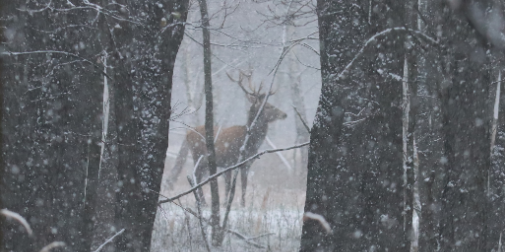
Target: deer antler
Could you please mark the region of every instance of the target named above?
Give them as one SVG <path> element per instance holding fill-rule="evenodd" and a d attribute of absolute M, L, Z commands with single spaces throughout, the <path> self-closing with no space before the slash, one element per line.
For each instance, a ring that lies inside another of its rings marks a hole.
<path fill-rule="evenodd" d="M 237 83 L 242 90 L 248 95 L 255 97 L 259 96 L 258 95 L 258 93 L 252 88 L 251 87 L 251 80 L 250 76 L 252 75 L 247 75 L 240 71 L 238 80 L 235 80 L 227 71 L 226 73 L 229 79 Z M 243 85 L 242 82 L 244 78 L 244 76 L 246 76 L 248 77 L 249 87 L 252 91 L 252 92 L 247 90 Z"/>
<path fill-rule="evenodd" d="M 263 87 L 263 82 L 262 82 L 257 90 L 253 87 L 251 79 L 252 79 L 252 73 L 248 74 L 244 73 L 243 71 L 239 70 L 239 78 L 238 80 L 234 79 L 227 71 L 226 73 L 228 77 L 231 81 L 236 82 L 245 93 L 250 96 L 253 97 L 257 98 L 261 95 L 261 91 Z M 244 76 L 247 77 L 248 81 L 249 91 L 245 88 L 243 84 Z M 273 95 L 275 94 L 277 90 L 270 90 L 268 96 Z"/>
<path fill-rule="evenodd" d="M 277 91 L 277 89 L 275 90 L 270 90 L 268 95 L 270 96 L 274 95 Z M 263 80 L 260 85 L 260 87 L 258 91 L 259 94 L 260 92 L 260 91 L 263 86 Z"/>

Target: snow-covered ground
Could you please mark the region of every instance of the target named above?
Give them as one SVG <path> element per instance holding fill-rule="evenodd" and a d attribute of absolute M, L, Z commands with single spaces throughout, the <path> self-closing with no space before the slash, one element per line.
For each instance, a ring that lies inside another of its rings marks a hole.
<path fill-rule="evenodd" d="M 221 251 L 225 252 L 240 251 L 297 251 L 301 235 L 303 208 L 305 199 L 305 179 L 303 173 L 296 171 L 289 171 L 278 156 L 269 154 L 256 161 L 250 171 L 246 196 L 246 207 L 240 207 L 241 183 L 237 181 L 237 189 L 234 202 L 231 209 L 227 229 L 239 234 L 226 233 L 222 247 L 210 247 L 213 252 Z M 152 252 L 193 251 L 207 251 L 204 244 L 198 219 L 189 213 L 186 215 L 184 210 L 172 203 L 165 203 L 160 206 L 157 213 L 152 239 Z M 166 181 L 175 157 L 168 156 L 163 186 L 160 194 L 171 197 L 191 188 L 185 178 L 192 170 L 193 163 L 189 155 L 184 169 L 175 185 L 173 190 L 169 190 Z M 176 203 L 197 212 L 193 193 L 180 198 Z M 224 178 L 218 178 L 220 196 L 224 199 Z M 204 193 L 207 203 L 210 203 L 210 190 L 208 186 L 204 186 Z M 210 208 L 206 206 L 203 210 L 203 216 L 208 219 L 210 215 Z M 211 229 L 209 225 L 204 224 L 209 244 Z M 221 221 L 224 217 L 225 206 L 221 207 Z M 292 153 L 282 153 L 287 157 L 292 157 Z M 175 144 L 172 151 L 177 152 L 178 148 Z M 259 245 L 264 248 L 258 248 L 253 245 Z M 159 199 L 165 199 L 162 195 Z"/>
<path fill-rule="evenodd" d="M 298 250 L 301 233 L 302 217 L 302 209 L 284 208 L 282 206 L 275 209 L 245 208 L 232 210 L 230 213 L 228 229 L 239 234 L 244 237 L 240 238 L 236 235 L 228 232 L 222 246 L 218 248 L 212 246 L 211 251 L 266 251 L 269 247 L 271 251 L 294 251 Z M 198 219 L 190 214 L 186 216 L 181 208 L 173 204 L 162 206 L 163 210 L 158 212 L 156 220 L 156 227 L 153 233 L 153 246 L 151 251 L 155 252 L 176 251 L 206 251 L 202 236 Z M 210 240 L 209 236 L 211 230 L 208 225 L 204 225 L 206 228 L 207 238 L 210 245 Z M 209 210 L 205 209 L 203 213 L 204 217 L 208 218 L 210 214 Z M 258 248 L 252 244 L 263 246 L 263 248 Z M 186 220 L 189 217 L 189 229 Z M 224 213 L 224 207 L 220 210 Z"/>

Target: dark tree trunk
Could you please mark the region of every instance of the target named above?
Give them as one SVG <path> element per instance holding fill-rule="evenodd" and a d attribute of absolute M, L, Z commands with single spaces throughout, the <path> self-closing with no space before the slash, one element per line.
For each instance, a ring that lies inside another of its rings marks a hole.
<path fill-rule="evenodd" d="M 170 97 L 174 60 L 183 35 L 188 1 L 167 1 L 160 3 L 128 2 L 123 8 L 119 5 L 108 6 L 119 16 L 98 14 L 91 8 L 76 8 L 71 11 L 53 10 L 49 8 L 34 12 L 23 9 L 40 9 L 38 5 L 24 4 L 10 1 L 3 12 L 9 36 L 4 48 L 13 54 L 3 53 L 5 73 L 0 78 L 7 84 L 2 121 L 4 142 L 2 147 L 10 150 L 4 157 L 1 195 L 4 206 L 24 216 L 31 225 L 36 235 L 32 240 L 16 223 L 10 222 L 1 228 L 4 232 L 2 251 L 38 251 L 45 245 L 56 240 L 65 242 L 70 251 L 89 251 L 92 242 L 100 159 L 101 124 L 103 79 L 104 71 L 98 54 L 114 56 L 107 63 L 112 69 L 108 77 L 113 86 L 114 105 L 117 110 L 115 121 L 108 126 L 117 126 L 118 153 L 120 162 L 118 204 L 116 208 L 118 228 L 127 228 L 117 241 L 118 251 L 149 251 L 152 230 L 158 197 L 153 191 L 159 191 L 168 139 L 168 122 L 170 115 Z M 65 8 L 75 3 L 52 3 L 54 8 Z"/>
<path fill-rule="evenodd" d="M 3 60 L 0 56 L 0 153 L 5 153 L 4 152 L 3 133 L 3 113 L 4 91 L 4 86 L 3 71 L 4 69 Z M 3 180 L 5 169 L 4 158 L 3 154 L 0 157 L 0 193 L 5 189 Z M 4 216 L 0 216 L 0 252 L 4 246 L 4 239 L 3 230 L 6 224 Z M 2 195 L 0 195 L 0 210 L 4 208 L 2 197 Z M 3 43 L 5 41 L 4 38 L 3 33 L 0 33 L 0 43 Z M 3 13 L 3 2 L 0 2 L 0 13 Z M 3 25 L 3 22 L 0 22 L 0 25 Z"/>
<path fill-rule="evenodd" d="M 201 17 L 202 18 L 203 34 L 204 65 L 205 83 L 204 87 L 205 93 L 205 129 L 206 133 L 205 135 L 207 154 L 207 162 L 210 175 L 217 173 L 216 160 L 216 155 L 214 145 L 214 134 L 213 105 L 212 78 L 211 59 L 211 55 L 209 23 L 209 15 L 206 0 L 199 0 Z M 215 179 L 210 182 L 212 200 L 211 201 L 211 214 L 212 236 L 212 244 L 215 246 L 220 246 L 223 240 L 223 233 L 220 227 L 220 203 L 217 179 Z"/>
<path fill-rule="evenodd" d="M 118 137 L 118 152 L 119 162 L 118 166 L 119 190 L 117 197 L 116 215 L 117 231 L 124 228 L 126 232 L 116 239 L 116 250 L 121 251 L 149 251 L 153 225 L 157 208 L 158 195 L 156 194 L 160 189 L 166 150 L 168 146 L 168 130 L 170 114 L 170 104 L 173 70 L 176 55 L 184 33 L 184 25 L 187 15 L 188 1 L 163 1 L 162 4 L 151 3 L 147 5 L 143 2 L 129 3 L 128 7 L 132 11 L 130 15 L 141 19 L 148 26 L 139 26 L 123 21 L 120 28 L 112 39 L 116 46 L 114 63 L 116 67 L 114 75 L 115 81 L 113 85 L 116 129 Z M 149 13 L 145 17 L 142 13 Z"/>
<path fill-rule="evenodd" d="M 493 60 L 494 71 L 493 72 L 493 83 L 490 85 L 492 90 L 490 99 L 495 102 L 496 98 L 501 99 L 498 109 L 498 120 L 493 120 L 496 126 L 495 130 L 494 139 L 491 146 L 491 167 L 488 174 L 489 184 L 487 195 L 489 199 L 490 209 L 494 209 L 488 214 L 487 222 L 489 233 L 488 239 L 489 247 L 498 252 L 498 241 L 499 241 L 505 226 L 505 224 L 502 217 L 505 213 L 504 191 L 505 171 L 504 163 L 505 164 L 503 149 L 504 145 L 504 131 L 503 108 L 503 81 L 501 81 L 503 75 L 502 68 L 503 64 L 499 61 Z M 501 97 L 496 97 L 498 90 Z"/>
<path fill-rule="evenodd" d="M 438 54 L 436 47 L 431 50 L 420 50 L 418 66 L 418 76 L 416 81 L 418 88 L 418 106 L 419 111 L 415 130 L 419 161 L 419 169 L 417 177 L 421 207 L 419 229 L 419 240 L 418 245 L 419 251 L 431 252 L 436 250 L 438 246 L 438 228 L 440 209 L 440 203 L 439 199 L 441 190 L 440 186 L 443 175 L 443 170 L 440 163 L 442 156 L 443 143 L 441 142 L 442 132 L 441 128 L 442 122 L 440 110 L 441 104 L 437 96 L 438 90 L 438 84 L 442 79 L 439 73 L 441 72 Z M 421 31 L 426 32 L 440 24 L 440 19 L 438 10 L 440 6 L 429 1 L 423 0 L 418 8 L 422 19 Z"/>
<path fill-rule="evenodd" d="M 353 98 L 348 90 L 352 84 L 348 84 L 349 78 L 334 80 L 357 52 L 360 45 L 352 41 L 364 41 L 366 30 L 360 30 L 360 26 L 355 26 L 345 20 L 356 20 L 362 23 L 367 22 L 367 18 L 358 12 L 347 12 L 343 10 L 353 9 L 354 0 L 336 4 L 329 1 L 317 1 L 317 10 L 320 34 L 322 91 L 314 123 L 311 132 L 311 143 L 309 149 L 306 202 L 304 211 L 318 214 L 324 217 L 333 228 L 333 235 L 328 234 L 317 221 L 308 219 L 304 222 L 301 243 L 301 251 L 314 251 L 318 249 L 342 251 L 360 250 L 363 248 L 352 235 L 361 236 L 362 232 L 361 224 L 356 218 L 362 215 L 362 208 L 358 206 L 360 199 L 359 192 L 362 169 L 349 169 L 345 161 L 347 153 L 351 152 L 342 141 L 344 134 L 343 124 L 346 109 L 351 111 L 360 105 L 353 103 Z M 343 13 L 338 15 L 333 15 L 329 13 Z M 337 57 L 328 57 L 336 54 Z"/>
<path fill-rule="evenodd" d="M 485 52 L 487 48 L 479 34 L 462 14 L 467 14 L 466 5 L 460 12 L 451 10 L 448 6 L 441 6 L 443 21 L 444 21 L 442 42 L 444 50 L 440 53 L 443 72 L 445 79 L 441 84 L 440 95 L 443 120 L 444 154 L 441 160 L 444 171 L 444 176 L 442 185 L 440 225 L 439 239 L 441 251 L 491 251 L 488 241 L 488 227 L 487 222 L 490 206 L 487 195 L 488 173 L 490 166 L 490 126 L 492 111 L 489 100 L 489 87 L 492 80 L 490 68 L 490 58 Z"/>
<path fill-rule="evenodd" d="M 78 16 L 68 13 L 55 14 L 48 11 L 38 12 L 33 15 L 19 10 L 18 2 L 9 2 L 4 13 L 8 20 L 5 24 L 12 33 L 5 44 L 7 51 L 29 53 L 17 56 L 4 56 L 2 83 L 10 83 L 3 94 L 5 99 L 2 121 L 4 126 L 3 136 L 6 140 L 1 147 L 11 150 L 4 154 L 4 171 L 2 192 L 1 196 L 6 208 L 18 213 L 27 219 L 34 231 L 34 238 L 26 237 L 26 232 L 19 228 L 17 223 L 9 222 L 4 228 L 4 243 L 0 249 L 4 251 L 37 251 L 47 244 L 56 240 L 65 242 L 71 251 L 89 251 L 89 236 L 92 226 L 91 217 L 93 205 L 93 187 L 87 187 L 94 182 L 91 177 L 96 171 L 97 146 L 100 134 L 101 89 L 96 80 L 102 75 L 90 64 L 82 58 L 90 59 L 97 51 L 94 43 L 81 43 L 96 40 L 95 34 L 89 35 L 87 29 L 68 29 L 76 23 L 84 27 L 90 22 L 90 12 L 85 12 Z M 33 53 L 33 51 L 54 50 L 59 52 L 51 53 Z M 79 54 L 81 58 L 66 53 Z M 28 4 L 27 8 L 37 7 Z M 45 34 L 39 31 L 52 31 Z"/>
<path fill-rule="evenodd" d="M 305 218 L 302 235 L 301 251 L 313 251 L 317 249 L 341 251 L 376 250 L 407 250 L 408 246 L 402 226 L 404 204 L 402 152 L 402 133 L 401 80 L 390 76 L 401 76 L 405 54 L 403 49 L 405 33 L 399 32 L 387 32 L 380 36 L 376 35 L 388 28 L 402 26 L 404 22 L 405 3 L 385 1 L 348 1 L 339 4 L 320 0 L 318 4 L 317 11 L 319 22 L 321 50 L 321 66 L 323 86 L 315 121 L 311 133 L 305 211 L 322 215 L 333 228 L 333 234 L 325 234 L 318 222 Z M 366 47 L 344 74 L 340 74 L 372 35 L 376 37 L 373 46 Z M 347 11 L 355 7 L 356 11 Z"/>
<path fill-rule="evenodd" d="M 489 219 L 490 229 L 494 230 L 494 235 L 489 238 L 489 242 L 497 241 L 496 240 L 496 235 L 501 235 L 505 227 L 505 223 L 501 217 L 505 215 L 505 205 L 504 207 L 505 193 L 504 189 L 505 173 L 505 89 L 504 82 L 501 80 L 501 92 L 497 125 L 497 131 L 495 145 L 492 154 L 492 172 L 490 177 L 492 194 L 490 195 L 493 209 L 495 210 Z M 502 79 L 504 73 L 502 71 Z M 498 244 L 494 242 L 496 247 Z"/>
<path fill-rule="evenodd" d="M 104 75 L 100 81 L 103 85 L 103 96 L 102 137 L 101 135 L 102 145 L 100 151 L 99 169 L 97 173 L 96 190 L 98 192 L 95 196 L 95 203 L 93 219 L 94 219 L 93 238 L 90 248 L 94 250 L 104 242 L 104 238 L 113 236 L 115 234 L 114 215 L 116 199 L 117 177 L 118 157 L 117 148 L 118 150 L 115 119 L 114 96 L 111 92 L 112 88 L 111 86 L 114 82 L 110 75 L 115 73 L 109 69 L 113 61 L 103 52 L 100 58 L 102 64 L 100 66 L 104 73 Z M 103 48 L 113 47 L 113 42 L 109 30 L 109 23 L 105 16 L 103 15 L 98 18 L 99 37 L 97 43 Z M 102 249 L 105 251 L 113 251 L 114 243 L 109 243 L 110 244 Z M 109 0 L 101 0 L 102 7 L 107 4 Z"/>

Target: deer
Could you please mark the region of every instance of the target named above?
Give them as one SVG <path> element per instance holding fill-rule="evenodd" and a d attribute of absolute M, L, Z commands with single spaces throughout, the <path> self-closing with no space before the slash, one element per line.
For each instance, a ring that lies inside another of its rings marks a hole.
<path fill-rule="evenodd" d="M 281 120 L 286 118 L 287 114 L 267 102 L 260 111 L 261 106 L 266 98 L 266 94 L 261 92 L 261 86 L 257 91 L 251 87 L 251 74 L 247 75 L 240 71 L 238 80 L 233 79 L 227 72 L 228 77 L 233 81 L 237 83 L 244 92 L 251 105 L 248 112 L 247 121 L 246 125 L 237 125 L 225 128 L 214 127 L 214 135 L 216 158 L 216 164 L 218 168 L 225 168 L 234 165 L 240 161 L 255 155 L 265 139 L 267 134 L 269 124 L 277 120 Z M 169 187 L 171 190 L 186 160 L 186 159 L 189 150 L 192 155 L 195 167 L 194 175 L 197 183 L 201 182 L 206 172 L 208 174 L 207 151 L 205 137 L 205 126 L 201 125 L 187 132 L 176 160 L 174 167 L 171 171 L 169 177 Z M 245 207 L 245 198 L 248 173 L 253 161 L 251 161 L 240 168 L 241 190 L 241 206 Z M 231 184 L 231 171 L 225 174 L 225 188 L 227 199 Z M 200 187 L 197 192 L 201 205 L 207 205 Z M 245 75 L 249 80 L 249 92 L 242 84 Z M 248 140 L 245 146 L 243 146 L 247 135 L 249 134 Z M 270 91 L 269 96 L 275 93 Z"/>

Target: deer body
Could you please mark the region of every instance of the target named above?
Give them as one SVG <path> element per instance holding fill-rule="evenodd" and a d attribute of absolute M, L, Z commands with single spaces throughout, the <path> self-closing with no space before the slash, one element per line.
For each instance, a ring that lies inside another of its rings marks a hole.
<path fill-rule="evenodd" d="M 257 153 L 267 134 L 269 123 L 279 119 L 283 119 L 287 117 L 285 113 L 270 104 L 266 103 L 249 132 L 248 142 L 244 146 L 244 142 L 248 133 L 245 125 L 238 126 L 238 125 L 219 130 L 217 126 L 213 129 L 217 137 L 215 140 L 216 162 L 217 167 L 224 168 L 234 165 L 239 162 L 242 146 L 244 149 L 242 160 L 247 158 Z M 201 159 L 195 171 L 197 182 L 201 181 L 204 175 L 208 170 L 208 164 L 206 158 L 207 154 L 207 150 L 204 137 L 206 132 L 204 126 L 199 126 L 193 131 L 188 131 L 186 137 L 187 145 L 192 155 L 195 166 L 200 158 Z M 249 112 L 247 125 L 251 125 L 255 118 L 264 97 L 263 95 L 254 100 Z M 241 168 L 241 176 L 242 192 L 241 205 L 245 206 L 245 195 L 247 184 L 247 179 L 248 171 L 252 162 Z M 231 184 L 231 172 L 225 174 L 226 191 L 228 195 Z M 202 191 L 200 189 L 198 193 L 203 204 L 205 202 Z"/>
<path fill-rule="evenodd" d="M 215 133 L 219 131 L 219 135 L 215 141 L 216 159 L 216 165 L 223 168 L 235 164 L 238 160 L 240 152 L 246 132 L 246 127 L 237 125 L 220 130 L 217 126 L 213 128 Z M 193 131 L 187 131 L 186 140 L 191 147 L 190 148 L 195 164 L 200 156 L 206 157 L 207 151 L 205 143 L 205 139 L 202 138 L 206 133 L 204 126 L 199 126 Z M 200 161 L 204 163 L 204 160 Z"/>
<path fill-rule="evenodd" d="M 266 94 L 260 94 L 261 86 L 257 92 L 252 88 L 252 93 L 242 86 L 242 82 L 245 76 L 249 79 L 249 84 L 251 88 L 251 75 L 246 75 L 240 71 L 238 82 L 229 75 L 228 76 L 232 81 L 237 82 L 240 87 L 246 94 L 251 106 L 248 112 L 248 119 L 246 124 L 234 126 L 223 129 L 214 126 L 214 135 L 216 158 L 216 164 L 218 168 L 226 168 L 235 165 L 240 161 L 248 158 L 256 153 L 266 137 L 268 129 L 268 124 L 277 120 L 286 118 L 288 116 L 282 111 L 265 101 L 267 98 Z M 168 187 L 172 188 L 186 160 L 186 159 L 189 150 L 192 154 L 195 166 L 195 176 L 198 184 L 202 179 L 204 174 L 208 173 L 207 149 L 205 139 L 206 132 L 204 126 L 200 126 L 192 130 L 188 131 L 182 145 L 176 160 L 175 165 L 169 176 Z M 253 161 L 250 161 L 240 168 L 242 190 L 241 205 L 245 206 L 245 195 L 247 184 L 247 179 L 248 171 Z M 231 184 L 231 172 L 225 173 L 226 193 L 227 198 Z M 203 205 L 205 201 L 201 187 L 197 191 Z"/>
<path fill-rule="evenodd" d="M 276 120 L 288 117 L 284 112 L 276 108 L 267 102 L 261 111 L 259 111 L 266 95 L 248 96 L 252 104 L 249 110 L 248 119 L 246 125 L 237 125 L 222 129 L 214 126 L 215 140 L 216 164 L 218 168 L 224 168 L 232 166 L 239 162 L 239 158 L 243 160 L 257 153 L 259 148 L 265 139 L 268 131 L 268 124 Z M 194 130 L 189 130 L 178 154 L 174 167 L 171 171 L 169 177 L 169 188 L 172 188 L 186 161 L 188 150 L 192 153 L 195 166 L 198 165 L 195 169 L 195 175 L 197 183 L 201 181 L 204 175 L 208 174 L 207 151 L 205 140 L 205 126 L 197 126 Z M 252 161 L 240 168 L 242 190 L 241 205 L 245 206 L 245 194 L 247 186 L 247 179 L 248 171 L 252 163 Z M 231 172 L 225 173 L 226 193 L 227 197 L 231 184 Z M 203 204 L 205 204 L 205 200 L 203 196 L 203 192 L 199 188 L 198 193 Z M 246 146 L 244 142 L 248 134 Z M 251 127 L 249 131 L 246 130 Z M 241 151 L 242 147 L 244 151 Z"/>

